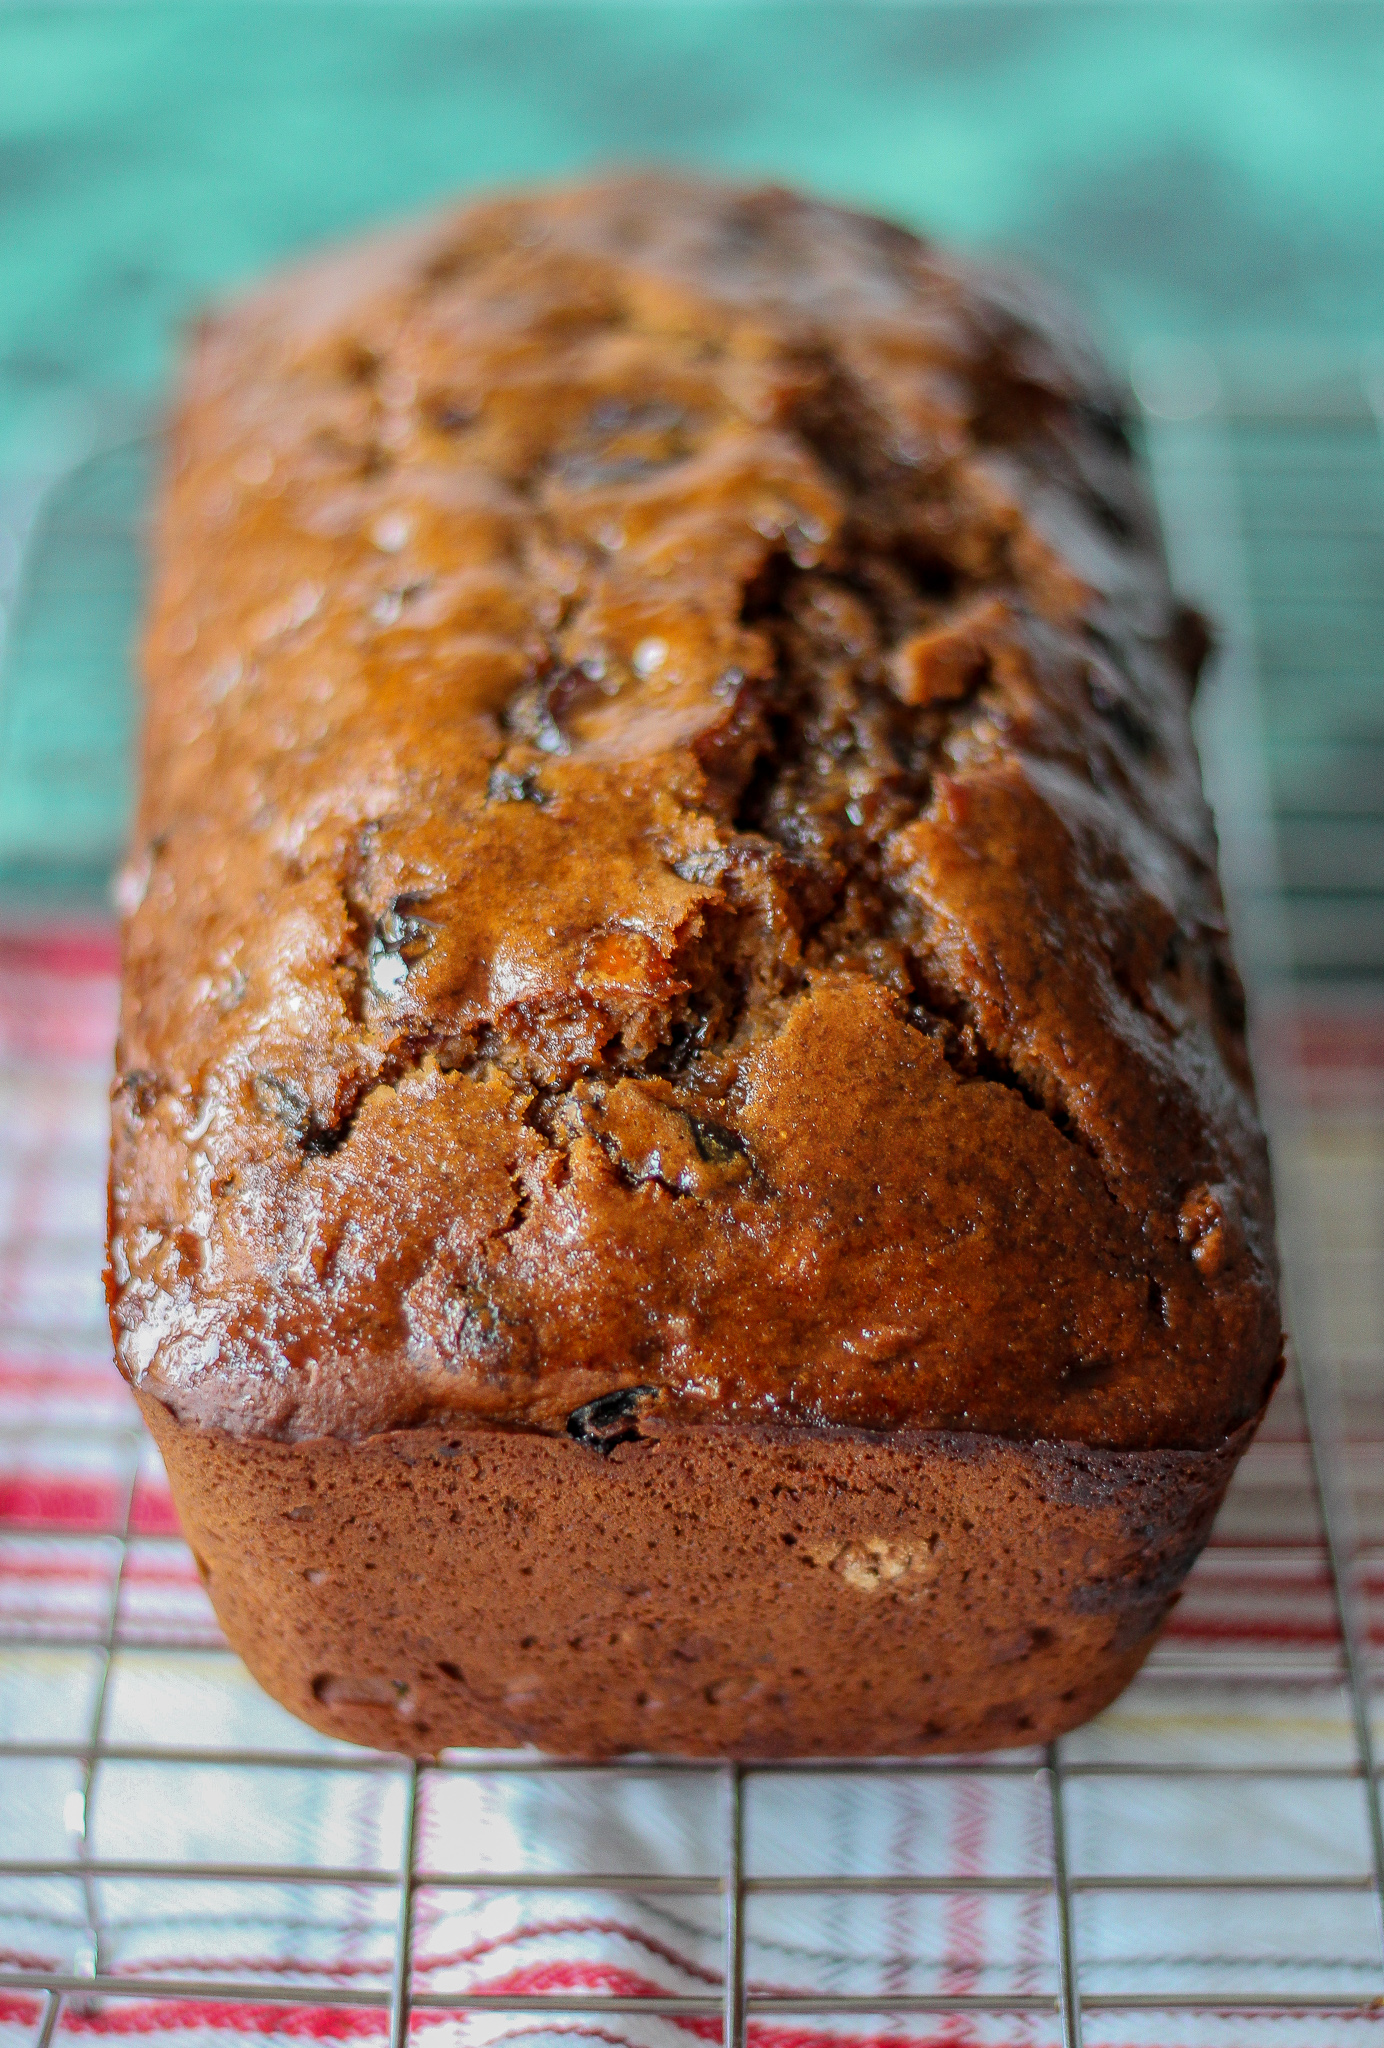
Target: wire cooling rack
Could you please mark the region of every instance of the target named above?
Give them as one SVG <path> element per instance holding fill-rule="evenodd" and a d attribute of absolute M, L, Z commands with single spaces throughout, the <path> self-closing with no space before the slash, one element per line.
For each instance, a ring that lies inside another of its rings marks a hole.
<path fill-rule="evenodd" d="M 1297 1359 L 1158 1650 L 1115 1708 L 1047 1751 L 928 1761 L 738 1767 L 650 1759 L 596 1770 L 519 1755 L 452 1754 L 423 1767 L 320 1739 L 263 1698 L 225 1648 L 172 1515 L 163 1475 L 108 1361 L 98 1286 L 106 1084 L 114 1001 L 114 941 L 93 893 L 119 842 L 130 693 L 115 654 L 134 614 L 148 445 L 117 439 L 11 506 L 9 635 L 0 725 L 0 2038 L 38 2048 L 76 2034 L 407 2039 L 441 2029 L 461 2042 L 569 2036 L 654 2048 L 688 2037 L 769 2048 L 930 2043 L 1120 2048 L 1384 2040 L 1384 1859 L 1377 1760 L 1384 1731 L 1384 1003 L 1384 458 L 1367 382 L 1238 392 L 1209 360 L 1185 352 L 1138 365 L 1152 457 L 1181 581 L 1222 620 L 1226 642 L 1202 709 L 1202 736 L 1274 1137 Z"/>

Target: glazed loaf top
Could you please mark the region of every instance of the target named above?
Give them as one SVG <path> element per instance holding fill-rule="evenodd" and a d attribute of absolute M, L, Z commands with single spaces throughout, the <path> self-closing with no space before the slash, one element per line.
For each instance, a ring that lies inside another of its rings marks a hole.
<path fill-rule="evenodd" d="M 141 810 L 129 868 L 108 1277 L 121 1367 L 185 1419 L 250 1435 L 353 1435 L 439 1419 L 551 1429 L 614 1388 L 687 1417 L 950 1428 L 1126 1447 L 1209 1445 L 1258 1409 L 1279 1355 L 1269 1186 L 1188 710 L 1202 640 L 1174 599 L 1116 389 L 1059 313 L 889 225 L 776 190 L 647 177 L 498 198 L 301 271 L 204 327 L 178 415 L 157 544 Z"/>

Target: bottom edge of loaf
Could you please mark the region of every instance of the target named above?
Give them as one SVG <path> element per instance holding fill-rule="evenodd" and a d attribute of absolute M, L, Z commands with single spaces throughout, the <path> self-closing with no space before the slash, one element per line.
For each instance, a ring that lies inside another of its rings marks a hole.
<path fill-rule="evenodd" d="M 149 1393 L 139 1403 L 164 1458 L 177 1507 L 226 1637 L 267 1692 L 324 1734 L 424 1757 L 449 1748 L 527 1748 L 588 1759 L 633 1753 L 754 1758 L 924 1754 L 1042 1743 L 1088 1719 L 1121 1692 L 1147 1655 L 1205 1538 L 1254 1423 L 1207 1451 L 1115 1451 L 946 1433 L 869 1433 L 772 1426 L 670 1424 L 604 1455 L 567 1437 L 423 1427 L 347 1442 L 246 1440 L 182 1423 Z"/>

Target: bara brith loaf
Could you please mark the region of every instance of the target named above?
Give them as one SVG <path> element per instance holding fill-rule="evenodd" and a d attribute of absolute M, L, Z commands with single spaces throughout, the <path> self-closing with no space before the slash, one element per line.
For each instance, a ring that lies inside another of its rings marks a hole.
<path fill-rule="evenodd" d="M 1048 1736 L 1105 1704 L 1147 1654 L 1273 1384 L 1281 1355 L 1270 1188 L 1189 711 L 1206 629 L 1173 595 L 1123 396 L 1078 330 L 1040 295 L 879 221 L 782 191 L 651 175 L 499 196 L 326 258 L 203 323 L 177 406 L 155 547 L 141 802 L 127 869 L 108 1280 L 118 1358 L 163 1449 L 184 1523 L 229 1638 L 272 1692 L 321 1729 L 424 1754 L 452 1744 L 773 1754 L 954 1749 Z"/>

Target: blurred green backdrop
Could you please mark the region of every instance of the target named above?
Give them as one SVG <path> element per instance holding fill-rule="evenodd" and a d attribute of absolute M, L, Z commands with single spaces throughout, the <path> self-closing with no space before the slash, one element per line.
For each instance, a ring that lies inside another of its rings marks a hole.
<path fill-rule="evenodd" d="M 1139 345 L 1194 343 L 1241 367 L 1287 361 L 1299 382 L 1384 364 L 1384 7 L 1377 0 L 0 0 L 0 911 L 31 915 L 44 902 L 102 902 L 127 813 L 133 702 L 125 651 L 138 610 L 139 528 L 152 451 L 143 423 L 164 388 L 182 324 L 218 293 L 326 237 L 426 204 L 447 193 L 604 162 L 654 158 L 802 182 L 1055 274 L 1126 362 Z M 1384 463 L 1363 385 L 1347 373 L 1355 414 L 1291 429 L 1253 420 L 1235 430 L 1245 558 L 1228 583 L 1244 585 L 1259 639 L 1269 762 L 1295 927 L 1294 959 L 1322 975 L 1384 974 Z M 1179 576 L 1200 590 L 1213 548 L 1189 543 L 1185 507 L 1174 512 Z M 1205 593 L 1220 616 L 1241 602 L 1212 579 Z"/>
<path fill-rule="evenodd" d="M 450 4 L 305 0 L 136 5 L 0 4 L 0 464 L 71 388 L 146 391 L 159 381 L 176 324 L 203 298 L 301 246 L 459 188 L 567 170 L 603 159 L 660 158 L 782 176 L 1035 262 L 1064 278 L 1119 350 L 1147 334 L 1347 345 L 1384 335 L 1384 10 L 1369 0 L 1050 4 L 692 0 L 450 0 Z"/>

